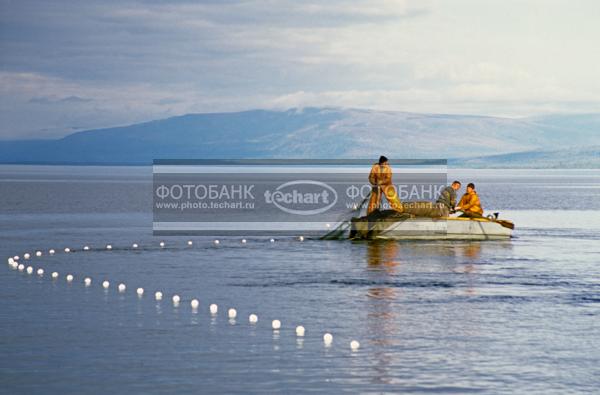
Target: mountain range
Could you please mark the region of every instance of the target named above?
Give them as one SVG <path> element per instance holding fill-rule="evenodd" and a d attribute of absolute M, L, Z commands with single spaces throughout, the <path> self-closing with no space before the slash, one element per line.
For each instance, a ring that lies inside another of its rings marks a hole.
<path fill-rule="evenodd" d="M 568 148 L 550 151 L 531 151 L 471 158 L 455 159 L 450 161 L 450 164 L 456 167 L 483 168 L 570 168 L 579 169 L 588 168 L 600 169 L 600 146 L 596 146 L 572 148 Z"/>
<path fill-rule="evenodd" d="M 600 114 L 566 115 L 552 115 L 518 119 L 497 117 L 441 114 L 425 114 L 402 112 L 331 108 L 306 108 L 283 111 L 261 110 L 225 113 L 190 114 L 131 125 L 77 132 L 55 140 L 22 140 L 0 141 L 0 163 L 79 164 L 151 164 L 154 159 L 234 158 L 375 158 L 382 154 L 394 158 L 452 158 L 451 162 L 458 166 L 483 167 L 497 166 L 508 167 L 576 167 L 576 163 L 599 168 L 598 154 L 600 145 Z"/>

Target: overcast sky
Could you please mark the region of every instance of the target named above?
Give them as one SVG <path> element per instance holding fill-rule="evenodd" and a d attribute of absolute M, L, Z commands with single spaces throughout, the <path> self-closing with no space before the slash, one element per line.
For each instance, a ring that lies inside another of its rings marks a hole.
<path fill-rule="evenodd" d="M 114 0 L 0 0 L 0 138 L 52 138 L 83 129 L 120 125 L 188 113 L 316 106 L 338 106 L 419 112 L 480 114 L 516 117 L 555 112 L 600 112 L 600 1 L 594 0 L 487 0 L 309 0 L 212 0 L 208 1 Z"/>

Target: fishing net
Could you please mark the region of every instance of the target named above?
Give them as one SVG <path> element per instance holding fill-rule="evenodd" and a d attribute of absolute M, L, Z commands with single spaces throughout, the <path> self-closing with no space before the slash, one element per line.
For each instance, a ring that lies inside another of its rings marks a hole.
<path fill-rule="evenodd" d="M 427 201 L 418 201 L 414 202 L 408 202 L 402 203 L 404 210 L 404 212 L 412 215 L 416 217 L 422 217 L 433 218 L 446 217 L 449 215 L 449 211 L 448 207 L 441 203 L 435 203 Z"/>

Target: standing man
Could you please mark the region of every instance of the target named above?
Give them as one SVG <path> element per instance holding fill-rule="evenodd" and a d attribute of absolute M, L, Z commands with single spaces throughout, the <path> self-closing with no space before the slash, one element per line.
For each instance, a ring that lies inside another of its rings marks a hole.
<path fill-rule="evenodd" d="M 460 181 L 456 180 L 450 185 L 446 187 L 442 191 L 436 202 L 436 204 L 440 205 L 446 217 L 450 213 L 454 213 L 457 200 L 457 196 L 456 192 L 460 189 L 461 185 Z"/>
<path fill-rule="evenodd" d="M 461 211 L 464 213 L 459 217 L 482 218 L 483 210 L 481 206 L 480 200 L 475 190 L 475 185 L 472 183 L 468 183 L 466 193 L 462 197 L 456 209 L 457 211 Z"/>
<path fill-rule="evenodd" d="M 369 181 L 372 186 L 372 192 L 367 211 L 367 214 L 369 214 L 377 209 L 379 209 L 381 201 L 381 195 L 384 194 L 389 203 L 391 208 L 399 212 L 403 212 L 403 207 L 399 199 L 396 191 L 392 183 L 392 170 L 389 165 L 388 160 L 385 156 L 380 156 L 378 163 L 374 164 L 369 175 Z"/>

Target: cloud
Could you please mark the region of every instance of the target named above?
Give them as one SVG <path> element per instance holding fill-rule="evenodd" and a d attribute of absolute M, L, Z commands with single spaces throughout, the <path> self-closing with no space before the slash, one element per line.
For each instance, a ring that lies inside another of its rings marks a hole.
<path fill-rule="evenodd" d="M 427 1 L 403 0 L 330 0 L 326 2 L 318 0 L 253 0 L 251 1 L 210 1 L 206 2 L 184 1 L 174 2 L 146 1 L 147 7 L 139 8 L 133 3 L 128 7 L 116 11 L 111 15 L 125 18 L 129 23 L 133 17 L 139 20 L 151 20 L 155 23 L 175 22 L 178 27 L 204 27 L 208 24 L 215 25 L 235 26 L 239 25 L 295 27 L 315 27 L 353 25 L 371 23 L 415 17 L 427 12 Z"/>
<path fill-rule="evenodd" d="M 143 3 L 124 1 L 117 6 L 112 2 L 89 1 L 85 3 L 61 0 L 52 4 L 25 0 L 10 6 L 0 19 L 6 34 L 0 37 L 4 70 L 42 73 L 73 79 L 80 79 L 170 82 L 210 74 L 219 79 L 218 84 L 237 82 L 229 80 L 226 71 L 239 71 L 240 66 L 253 73 L 266 68 L 287 67 L 293 72 L 305 63 L 312 64 L 364 63 L 369 56 L 359 52 L 378 46 L 373 42 L 358 43 L 357 36 L 366 36 L 379 24 L 396 22 L 417 17 L 425 12 L 418 1 L 344 1 L 336 0 L 326 3 L 315 1 L 241 1 L 221 3 L 155 2 Z"/>
<path fill-rule="evenodd" d="M 466 84 L 448 89 L 441 90 L 433 89 L 370 90 L 324 91 L 320 92 L 300 91 L 284 95 L 267 100 L 263 104 L 264 108 L 282 109 L 298 107 L 327 106 L 397 111 L 400 109 L 415 112 L 474 114 L 488 115 L 489 107 L 493 107 L 496 116 L 522 117 L 537 113 L 568 112 L 600 112 L 600 106 L 595 95 L 591 94 L 584 97 L 569 96 L 567 92 L 554 92 L 552 88 L 547 91 L 532 92 L 528 97 L 515 99 L 517 92 L 514 88 L 491 85 L 470 85 Z"/>
<path fill-rule="evenodd" d="M 190 105 L 194 100 L 189 91 L 183 91 L 173 87 L 180 97 L 180 102 L 169 100 L 173 93 L 149 85 L 135 83 L 123 85 L 81 81 L 77 82 L 61 78 L 34 73 L 18 73 L 0 72 L 0 118 L 3 126 L 2 133 L 4 138 L 58 137 L 70 132 L 73 124 L 80 128 L 90 128 L 126 124 L 183 113 L 191 110 Z"/>
<path fill-rule="evenodd" d="M 84 103 L 91 102 L 93 99 L 78 97 L 80 96 L 69 96 L 60 98 L 58 97 L 41 97 L 40 96 L 29 99 L 28 103 L 39 104 L 67 103 Z"/>
<path fill-rule="evenodd" d="M 484 6 L 469 1 L 407 0 L 333 0 L 329 1 L 263 0 L 186 1 L 139 0 L 41 1 L 2 2 L 0 45 L 0 121 L 3 125 L 0 137 L 65 135 L 74 124 L 86 128 L 124 124 L 192 112 L 229 111 L 256 108 L 281 108 L 323 105 L 429 112 L 455 112 L 517 116 L 546 111 L 587 111 L 600 109 L 600 80 L 596 79 L 600 61 L 593 38 L 600 33 L 590 6 L 568 11 L 559 4 L 548 4 L 543 10 L 524 3 L 519 9 L 519 18 L 507 18 L 502 12 L 508 5 L 492 1 Z M 584 34 L 560 28 L 567 22 L 583 27 Z"/>

